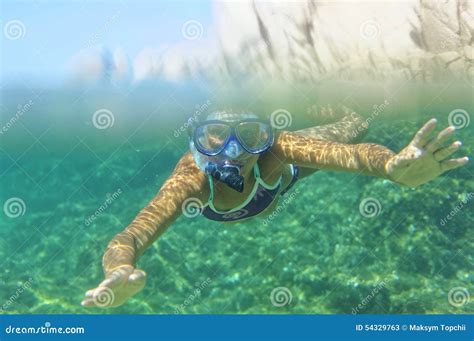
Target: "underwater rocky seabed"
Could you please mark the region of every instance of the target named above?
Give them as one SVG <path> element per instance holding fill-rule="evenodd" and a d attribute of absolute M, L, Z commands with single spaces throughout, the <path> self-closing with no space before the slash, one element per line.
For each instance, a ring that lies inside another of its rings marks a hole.
<path fill-rule="evenodd" d="M 262 218 L 234 225 L 224 225 L 199 217 L 191 218 L 181 217 L 144 255 L 137 265 L 149 274 L 145 289 L 123 306 L 109 310 L 87 309 L 79 306 L 84 292 L 102 281 L 101 258 L 107 242 L 125 227 L 153 196 L 174 167 L 181 150 L 172 144 L 167 145 L 156 136 L 156 146 L 125 144 L 115 153 L 104 145 L 102 151 L 91 151 L 81 143 L 66 158 L 44 159 L 41 143 L 35 144 L 18 163 L 23 170 L 16 167 L 9 158 L 2 154 L 2 172 L 9 169 L 2 177 L 2 202 L 13 195 L 22 198 L 27 206 L 24 215 L 17 218 L 2 217 L 0 245 L 0 302 L 8 302 L 3 313 L 259 313 L 353 313 L 356 308 L 358 313 L 474 313 L 473 302 L 457 307 L 448 302 L 448 293 L 452 288 L 464 287 L 473 295 L 474 241 L 472 227 L 474 219 L 473 200 L 469 200 L 447 224 L 440 223 L 470 192 L 474 192 L 473 163 L 414 190 L 401 187 L 380 179 L 333 172 L 317 172 L 310 178 L 300 181 L 289 194 L 289 202 L 267 225 Z M 397 151 L 408 142 L 427 117 L 417 117 L 409 120 L 375 120 L 364 140 L 384 144 Z M 474 145 L 473 123 L 457 132 L 464 143 L 459 156 L 471 152 Z M 281 306 L 272 304 L 270 295 L 276 287 L 286 287 L 291 293 L 291 303 Z M 365 217 L 358 206 L 369 197 L 380 203 L 378 215 Z M 115 197 L 93 221 L 86 221 L 108 199 L 107 195 Z M 447 114 L 438 117 L 443 126 L 447 124 Z M 30 284 L 17 295 L 26 282 Z"/>

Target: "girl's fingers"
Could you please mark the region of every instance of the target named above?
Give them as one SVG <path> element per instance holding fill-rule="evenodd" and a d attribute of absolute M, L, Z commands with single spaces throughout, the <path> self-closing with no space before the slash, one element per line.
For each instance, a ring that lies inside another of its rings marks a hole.
<path fill-rule="evenodd" d="M 129 281 L 144 281 L 146 277 L 146 273 L 144 271 L 136 269 L 133 274 L 129 277 Z"/>
<path fill-rule="evenodd" d="M 95 306 L 95 304 L 94 299 L 90 298 L 86 299 L 84 299 L 81 303 L 82 306 L 87 307 Z"/>
<path fill-rule="evenodd" d="M 424 146 L 429 140 L 431 134 L 435 128 L 437 123 L 437 120 L 433 118 L 426 123 L 416 134 L 412 141 L 412 144 L 420 148 Z"/>
<path fill-rule="evenodd" d="M 86 292 L 85 295 L 86 298 L 90 298 L 93 297 L 93 293 L 95 289 L 96 288 L 92 289 L 91 289 Z"/>
<path fill-rule="evenodd" d="M 98 285 L 104 287 L 108 287 L 111 289 L 115 288 L 116 287 L 120 284 L 121 280 L 119 276 L 113 276 L 112 274 L 112 276 L 106 279 Z"/>
<path fill-rule="evenodd" d="M 85 293 L 85 297 L 81 303 L 82 306 L 90 307 L 91 306 L 95 306 L 95 300 L 94 295 L 98 288 L 94 288 L 89 290 Z"/>
<path fill-rule="evenodd" d="M 108 287 L 112 289 L 123 283 L 125 283 L 128 279 L 128 278 L 131 273 L 132 272 L 128 269 L 120 268 L 111 273 L 106 279 L 99 284 L 99 287 Z"/>
<path fill-rule="evenodd" d="M 400 168 L 404 168 L 408 166 L 409 164 L 413 162 L 414 161 L 407 158 L 405 158 L 399 157 L 399 158 L 395 160 L 394 165 L 395 167 Z"/>
<path fill-rule="evenodd" d="M 463 144 L 459 141 L 457 141 L 447 147 L 443 148 L 442 148 L 433 153 L 434 157 L 436 161 L 440 161 L 445 159 L 459 149 L 459 147 Z"/>
<path fill-rule="evenodd" d="M 426 145 L 426 149 L 431 152 L 435 151 L 443 146 L 443 145 L 453 134 L 455 130 L 455 127 L 451 126 L 449 126 L 443 130 L 434 138 Z"/>
<path fill-rule="evenodd" d="M 85 297 L 81 303 L 81 305 L 86 307 L 95 306 L 94 293 L 96 289 L 94 288 L 95 289 L 91 289 L 86 292 Z"/>
<path fill-rule="evenodd" d="M 462 166 L 466 164 L 469 160 L 469 158 L 468 157 L 464 157 L 462 158 L 452 159 L 443 161 L 441 162 L 441 166 L 442 172 L 443 172 L 457 168 Z"/>

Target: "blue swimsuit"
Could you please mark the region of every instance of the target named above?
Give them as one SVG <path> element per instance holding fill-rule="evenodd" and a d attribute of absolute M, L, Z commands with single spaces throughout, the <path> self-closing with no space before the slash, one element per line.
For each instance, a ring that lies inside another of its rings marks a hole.
<path fill-rule="evenodd" d="M 245 202 L 232 210 L 226 211 L 220 211 L 215 208 L 213 203 L 214 199 L 214 193 L 213 178 L 209 174 L 209 183 L 211 191 L 208 202 L 204 207 L 202 213 L 206 218 L 217 221 L 226 222 L 233 222 L 257 215 L 263 211 L 272 204 L 280 189 L 282 180 L 282 175 L 275 185 L 268 185 L 261 179 L 258 164 L 256 163 L 254 167 L 255 184 L 251 193 Z M 298 179 L 299 168 L 295 165 L 291 165 L 293 178 L 289 184 L 281 193 L 281 195 L 285 194 L 294 184 Z"/>

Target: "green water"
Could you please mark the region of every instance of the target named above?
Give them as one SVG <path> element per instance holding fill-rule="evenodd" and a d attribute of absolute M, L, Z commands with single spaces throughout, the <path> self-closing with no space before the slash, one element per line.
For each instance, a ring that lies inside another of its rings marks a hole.
<path fill-rule="evenodd" d="M 137 265 L 149 274 L 145 289 L 121 307 L 106 310 L 82 308 L 80 303 L 86 290 L 95 286 L 102 280 L 101 258 L 108 241 L 128 224 L 142 207 L 152 198 L 186 149 L 186 134 L 175 134 L 188 114 L 209 100 L 212 104 L 209 110 L 219 107 L 224 101 L 209 93 L 189 95 L 189 88 L 168 92 L 115 89 L 103 92 L 98 89 L 52 91 L 41 89 L 2 89 L 1 124 L 8 129 L 1 134 L 0 165 L 0 201 L 3 205 L 9 198 L 20 198 L 25 204 L 18 217 L 1 211 L 0 250 L 0 304 L 4 313 L 259 313 L 474 313 L 473 302 L 450 302 L 449 292 L 459 287 L 474 296 L 474 277 L 473 200 L 467 200 L 446 224 L 441 221 L 474 191 L 473 162 L 414 190 L 401 187 L 380 179 L 341 173 L 318 172 L 296 184 L 288 202 L 268 225 L 260 219 L 233 225 L 225 225 L 203 219 L 180 217 L 143 256 Z M 474 119 L 472 88 L 446 92 L 441 86 L 431 90 L 421 90 L 420 97 L 409 102 L 401 94 L 390 98 L 390 106 L 372 121 L 370 131 L 364 140 L 383 144 L 394 150 L 402 148 L 428 117 L 436 116 L 444 127 L 448 124 L 448 113 L 457 108 L 465 110 Z M 259 109 L 268 113 L 283 106 L 293 113 L 292 130 L 318 123 L 305 110 L 310 104 L 325 103 L 321 98 L 289 102 L 275 95 L 275 105 L 261 100 Z M 362 90 L 349 96 L 342 95 L 341 101 L 368 116 L 373 105 L 382 103 L 383 94 L 371 101 Z M 93 113 L 103 107 L 114 114 L 114 124 L 106 129 L 96 129 L 92 122 Z M 474 122 L 456 132 L 464 144 L 458 156 L 472 154 Z M 379 203 L 378 215 L 361 214 L 360 203 L 370 198 Z M 281 306 L 271 298 L 273 290 L 282 287 L 291 301 Z M 31 100 L 32 104 L 12 123 L 19 104 L 23 107 Z M 86 220 L 101 207 L 101 211 L 92 222 Z M 253 108 L 247 97 L 242 105 Z"/>

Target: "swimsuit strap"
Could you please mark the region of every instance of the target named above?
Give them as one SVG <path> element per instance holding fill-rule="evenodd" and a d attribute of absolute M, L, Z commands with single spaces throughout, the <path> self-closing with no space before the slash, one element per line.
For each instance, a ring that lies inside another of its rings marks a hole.
<path fill-rule="evenodd" d="M 280 195 L 283 195 L 287 193 L 294 185 L 298 180 L 299 178 L 299 168 L 297 165 L 291 164 L 292 176 L 292 178 L 290 182 L 285 189 L 283 189 L 280 193 Z"/>
<path fill-rule="evenodd" d="M 261 178 L 258 163 L 256 163 L 254 172 L 255 176 L 256 182 L 260 184 L 264 189 L 269 190 L 273 190 L 279 186 L 281 186 L 281 184 L 283 177 L 281 174 L 280 178 L 274 183 L 276 184 L 270 185 L 268 184 Z"/>
<path fill-rule="evenodd" d="M 260 170 L 258 164 L 258 162 L 256 162 L 254 166 L 254 176 L 256 180 L 260 179 Z"/>
<path fill-rule="evenodd" d="M 208 204 L 213 201 L 214 196 L 214 192 L 213 179 L 211 175 L 209 174 L 208 173 L 208 178 L 210 189 L 210 194 L 208 200 Z"/>

